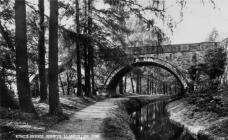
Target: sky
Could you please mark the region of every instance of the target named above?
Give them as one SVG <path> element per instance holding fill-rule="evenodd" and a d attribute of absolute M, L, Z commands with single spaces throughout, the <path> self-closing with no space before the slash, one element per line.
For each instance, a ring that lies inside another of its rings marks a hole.
<path fill-rule="evenodd" d="M 183 17 L 183 21 L 178 24 L 177 25 L 173 33 L 167 32 L 167 33 L 171 40 L 172 45 L 173 44 L 192 43 L 196 43 L 205 41 L 210 32 L 215 28 L 219 33 L 219 40 L 223 39 L 228 38 L 228 0 L 214 0 L 216 5 L 215 6 L 209 2 L 211 0 L 203 0 L 205 4 L 202 4 L 202 0 L 186 0 L 187 4 L 183 11 L 184 16 Z M 165 0 L 167 9 L 166 10 L 169 15 L 177 21 L 180 21 L 180 6 L 179 8 L 175 2 L 179 0 Z M 96 8 L 101 9 L 107 6 L 107 5 L 103 3 L 103 0 L 94 0 L 96 1 L 95 6 Z M 142 4 L 148 4 L 148 1 L 152 1 L 150 0 L 140 0 L 138 1 Z"/>
<path fill-rule="evenodd" d="M 167 31 L 168 36 L 170 37 L 171 41 L 172 44 L 193 43 L 204 42 L 212 30 L 214 29 L 218 30 L 219 34 L 219 40 L 223 40 L 223 39 L 228 37 L 228 0 L 214 0 L 215 2 L 215 8 L 214 5 L 209 1 L 211 0 L 185 0 L 187 1 L 187 3 L 183 11 L 183 18 L 182 22 L 178 23 L 176 27 L 175 28 L 173 33 Z M 170 15 L 174 20 L 175 21 L 179 22 L 180 20 L 180 6 L 179 8 L 175 2 L 179 0 L 165 0 L 166 5 L 167 9 L 166 10 L 168 15 Z M 149 0 L 139 0 L 139 3 L 143 5 L 147 5 Z M 98 2 L 97 7 L 98 8 L 103 8 L 106 6 L 103 4 Z M 101 0 L 96 0 L 99 1 L 103 1 Z M 204 1 L 204 4 L 201 2 Z M 167 28 L 164 29 L 167 30 Z"/>
<path fill-rule="evenodd" d="M 171 35 L 171 38 L 172 44 L 189 43 L 194 43 L 201 42 L 205 41 L 205 40 L 210 32 L 211 32 L 213 28 L 217 29 L 219 33 L 219 39 L 221 40 L 228 37 L 228 0 L 215 0 L 216 2 L 216 7 L 209 3 L 205 3 L 208 1 L 206 0 L 204 5 L 199 1 L 201 0 L 190 0 L 187 4 L 187 6 L 184 10 L 184 14 L 183 21 L 177 25 L 177 26 L 174 30 L 173 35 Z M 176 12 L 171 10 L 170 14 L 175 17 L 175 15 L 177 16 Z"/>

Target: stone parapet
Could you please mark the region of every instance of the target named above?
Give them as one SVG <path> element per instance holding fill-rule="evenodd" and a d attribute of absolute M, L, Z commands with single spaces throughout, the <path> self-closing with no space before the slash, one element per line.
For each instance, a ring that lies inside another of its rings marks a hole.
<path fill-rule="evenodd" d="M 200 43 L 184 44 L 176 44 L 168 45 L 154 46 L 150 46 L 132 47 L 128 47 L 124 49 L 125 53 L 127 54 L 136 55 L 153 54 L 173 53 L 186 52 L 193 52 L 204 51 L 210 49 L 216 48 L 218 47 L 218 43 L 216 42 L 204 42 Z"/>

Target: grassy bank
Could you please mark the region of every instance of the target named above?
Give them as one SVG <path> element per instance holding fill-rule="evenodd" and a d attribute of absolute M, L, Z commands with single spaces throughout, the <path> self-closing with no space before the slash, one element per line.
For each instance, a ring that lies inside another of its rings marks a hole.
<path fill-rule="evenodd" d="M 189 104 L 187 100 L 185 99 L 181 99 L 176 101 L 170 102 L 167 106 L 167 110 L 170 114 L 170 120 L 177 125 L 184 128 L 185 129 L 194 137 L 199 139 L 200 140 L 223 140 L 228 139 L 228 117 L 219 115 L 217 113 L 206 111 L 196 111 L 198 107 L 197 105 Z"/>
<path fill-rule="evenodd" d="M 6 108 L 1 107 L 0 110 L 0 138 L 6 140 L 15 138 L 16 133 L 17 134 L 41 134 L 45 132 L 47 130 L 54 125 L 70 118 L 72 114 L 76 111 L 78 111 L 96 102 L 96 100 L 89 98 L 81 98 L 77 97 L 73 96 L 75 97 L 61 97 L 60 100 L 63 112 L 63 114 L 58 116 L 52 116 L 48 115 L 49 105 L 46 103 L 38 103 L 39 99 L 33 99 L 33 103 L 37 112 L 37 114 L 25 113 L 23 113 L 18 110 L 13 110 Z"/>

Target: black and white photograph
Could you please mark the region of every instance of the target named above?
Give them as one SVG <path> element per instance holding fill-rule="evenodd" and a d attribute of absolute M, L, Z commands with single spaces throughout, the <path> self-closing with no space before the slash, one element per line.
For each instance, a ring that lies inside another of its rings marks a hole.
<path fill-rule="evenodd" d="M 6 140 L 228 140 L 228 0 L 0 0 L 0 140 Z"/>

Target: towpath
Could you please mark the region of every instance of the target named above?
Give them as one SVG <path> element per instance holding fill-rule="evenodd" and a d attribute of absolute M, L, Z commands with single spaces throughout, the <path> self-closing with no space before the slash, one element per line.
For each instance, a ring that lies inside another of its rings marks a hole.
<path fill-rule="evenodd" d="M 81 110 L 72 115 L 70 119 L 62 122 L 55 125 L 49 130 L 47 132 L 45 138 L 48 139 L 57 139 L 78 140 L 103 140 L 105 139 L 103 135 L 105 129 L 103 123 L 104 120 L 110 117 L 112 117 L 112 111 L 118 108 L 118 107 L 117 103 L 123 101 L 129 100 L 131 98 L 143 98 L 149 101 L 155 100 L 164 97 L 163 95 L 155 95 L 153 96 L 143 96 L 120 98 L 112 98 L 101 101 L 100 101 Z"/>

